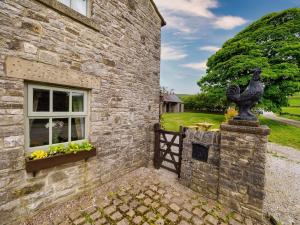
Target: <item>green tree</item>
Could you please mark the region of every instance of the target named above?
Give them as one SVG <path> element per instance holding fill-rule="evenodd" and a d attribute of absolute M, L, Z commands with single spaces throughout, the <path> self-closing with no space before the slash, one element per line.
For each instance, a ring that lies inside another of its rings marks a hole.
<path fill-rule="evenodd" d="M 202 93 L 195 95 L 193 95 L 182 97 L 183 103 L 184 101 L 184 106 L 186 110 L 196 111 L 211 112 L 224 112 L 225 108 L 225 107 L 222 101 L 220 101 L 218 93 L 211 92 L 209 93 Z"/>
<path fill-rule="evenodd" d="M 240 86 L 242 90 L 246 87 L 251 77 L 251 70 L 258 67 L 262 69 L 262 77 L 266 86 L 264 95 L 260 104 L 265 109 L 274 111 L 280 111 L 282 106 L 288 105 L 288 97 L 300 90 L 300 8 L 293 8 L 281 12 L 268 14 L 252 24 L 225 43 L 221 49 L 208 59 L 207 67 L 208 65 L 207 74 L 198 83 L 202 91 L 207 94 L 219 95 L 217 99 L 227 106 L 225 91 L 229 84 L 236 84 Z"/>

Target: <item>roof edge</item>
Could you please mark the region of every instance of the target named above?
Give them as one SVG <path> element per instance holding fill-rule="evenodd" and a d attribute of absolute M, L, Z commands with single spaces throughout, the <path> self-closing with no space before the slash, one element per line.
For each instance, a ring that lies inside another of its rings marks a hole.
<path fill-rule="evenodd" d="M 166 25 L 166 21 L 165 20 L 159 11 L 155 3 L 154 4 L 154 0 L 150 0 L 150 1 L 154 8 L 159 17 L 160 17 L 161 21 L 161 25 L 162 27 Z"/>

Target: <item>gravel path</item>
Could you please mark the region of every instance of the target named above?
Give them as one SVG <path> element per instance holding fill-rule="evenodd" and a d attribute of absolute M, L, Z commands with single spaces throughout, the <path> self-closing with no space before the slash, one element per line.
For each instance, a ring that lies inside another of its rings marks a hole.
<path fill-rule="evenodd" d="M 281 146 L 273 143 L 269 143 L 268 147 L 266 179 L 266 190 L 265 211 L 274 216 L 277 220 L 281 221 L 285 225 L 300 225 L 300 152 L 290 147 Z"/>
<path fill-rule="evenodd" d="M 292 125 L 298 127 L 300 127 L 300 121 L 296 121 L 296 120 L 289 119 L 282 117 L 280 117 L 275 114 L 271 112 L 266 112 L 262 115 L 265 117 L 269 119 L 270 119 L 283 123 L 288 125 Z"/>

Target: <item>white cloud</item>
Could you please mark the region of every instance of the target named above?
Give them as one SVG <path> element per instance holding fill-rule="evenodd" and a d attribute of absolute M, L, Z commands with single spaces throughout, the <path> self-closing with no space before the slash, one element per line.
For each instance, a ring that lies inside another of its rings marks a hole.
<path fill-rule="evenodd" d="M 186 20 L 184 18 L 177 16 L 170 15 L 166 14 L 168 15 L 164 16 L 165 20 L 167 21 L 168 27 L 173 28 L 180 31 L 184 33 L 191 33 L 193 32 L 192 28 L 188 25 Z"/>
<path fill-rule="evenodd" d="M 183 67 L 195 70 L 201 71 L 205 71 L 207 68 L 207 66 L 206 65 L 207 61 L 203 61 L 199 63 L 192 63 L 180 65 Z"/>
<path fill-rule="evenodd" d="M 187 54 L 185 52 L 178 48 L 177 47 L 166 44 L 163 44 L 162 47 L 161 52 L 161 56 L 162 60 L 179 60 L 187 57 Z"/>
<path fill-rule="evenodd" d="M 183 13 L 187 15 L 198 16 L 202 17 L 211 18 L 214 16 L 212 12 L 208 9 L 215 8 L 219 5 L 217 0 L 155 0 L 155 1 L 158 6 L 160 10 L 164 11 L 179 12 Z"/>
<path fill-rule="evenodd" d="M 186 79 L 192 77 L 196 77 L 197 79 L 199 78 L 199 74 L 197 72 L 196 74 L 190 73 L 191 74 L 183 73 L 178 73 L 173 75 L 174 78 L 179 80 Z"/>
<path fill-rule="evenodd" d="M 233 29 L 238 26 L 244 25 L 247 21 L 240 17 L 228 15 L 224 16 L 215 15 L 211 9 L 219 7 L 218 0 L 155 0 L 155 2 L 162 13 L 167 23 L 167 27 L 174 29 L 186 34 L 192 33 L 201 30 L 206 29 L 202 26 L 206 25 L 207 29 L 211 27 L 219 29 L 223 29 L 228 30 Z"/>
<path fill-rule="evenodd" d="M 204 47 L 200 47 L 199 50 L 203 51 L 212 52 L 213 52 L 213 53 L 218 51 L 220 48 L 216 46 L 202 46 Z"/>
<path fill-rule="evenodd" d="M 217 20 L 214 23 L 215 28 L 223 29 L 228 30 L 234 29 L 236 27 L 243 25 L 247 23 L 247 20 L 244 19 L 240 17 L 230 16 L 223 16 L 215 19 Z"/>

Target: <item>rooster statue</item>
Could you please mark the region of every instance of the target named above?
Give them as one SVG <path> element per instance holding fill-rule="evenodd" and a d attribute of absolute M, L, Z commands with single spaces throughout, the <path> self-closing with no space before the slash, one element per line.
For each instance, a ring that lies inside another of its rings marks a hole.
<path fill-rule="evenodd" d="M 240 93 L 240 88 L 236 85 L 232 85 L 228 87 L 227 92 L 227 97 L 229 101 L 236 103 L 239 109 L 239 114 L 235 117 L 232 119 L 237 120 L 245 120 L 256 121 L 257 117 L 251 112 L 251 108 L 253 108 L 257 103 L 262 96 L 264 91 L 264 86 L 262 82 L 260 82 L 260 78 L 261 70 L 258 68 L 253 70 L 253 76 L 248 86 L 243 93 Z"/>

